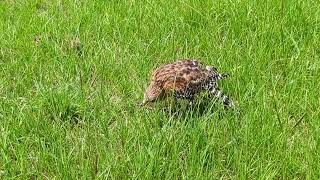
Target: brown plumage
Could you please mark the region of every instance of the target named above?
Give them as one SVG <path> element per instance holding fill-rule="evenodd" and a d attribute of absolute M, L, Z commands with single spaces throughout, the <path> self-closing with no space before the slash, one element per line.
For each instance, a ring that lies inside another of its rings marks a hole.
<path fill-rule="evenodd" d="M 233 106 L 233 102 L 218 89 L 217 81 L 224 78 L 228 77 L 228 73 L 220 74 L 218 73 L 216 68 L 209 66 L 204 67 L 199 61 L 195 60 L 180 60 L 169 64 L 163 65 L 155 70 L 152 75 L 150 83 L 145 92 L 144 96 L 143 105 L 149 102 L 168 96 L 173 91 L 176 98 L 187 99 L 193 99 L 195 95 L 199 94 L 200 92 L 205 90 L 210 92 L 213 95 L 217 97 L 222 99 L 225 105 L 229 106 Z"/>

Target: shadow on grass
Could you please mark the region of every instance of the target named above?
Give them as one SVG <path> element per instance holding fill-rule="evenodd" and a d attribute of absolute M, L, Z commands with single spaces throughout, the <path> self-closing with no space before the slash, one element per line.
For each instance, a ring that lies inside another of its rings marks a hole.
<path fill-rule="evenodd" d="M 186 120 L 203 117 L 204 116 L 210 116 L 214 115 L 217 119 L 217 120 L 221 120 L 225 118 L 225 117 L 238 116 L 242 113 L 241 112 L 238 108 L 233 108 L 229 109 L 224 107 L 222 103 L 217 100 L 210 98 L 202 98 L 192 103 L 191 105 L 189 101 L 179 101 L 171 103 L 169 102 L 165 102 L 161 105 L 161 109 L 165 114 L 165 116 L 179 120 Z"/>

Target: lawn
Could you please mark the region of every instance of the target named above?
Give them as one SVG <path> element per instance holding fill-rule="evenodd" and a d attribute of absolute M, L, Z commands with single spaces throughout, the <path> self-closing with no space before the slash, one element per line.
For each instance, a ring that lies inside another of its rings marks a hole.
<path fill-rule="evenodd" d="M 58 0 L 47 1 L 43 0 L 0 0 L 0 179 L 7 179 L 156 179 L 316 179 L 320 177 L 320 2 L 309 0 L 226 1 L 166 0 L 153 1 L 137 0 L 120 1 Z M 204 64 L 216 66 L 220 72 L 230 72 L 230 78 L 220 81 L 219 85 L 237 104 L 237 108 L 225 111 L 220 101 L 208 98 L 205 93 L 197 99 L 197 106 L 189 106 L 183 100 L 174 104 L 170 100 L 152 103 L 150 108 L 139 107 L 152 72 L 157 66 L 183 58 L 200 59 Z"/>

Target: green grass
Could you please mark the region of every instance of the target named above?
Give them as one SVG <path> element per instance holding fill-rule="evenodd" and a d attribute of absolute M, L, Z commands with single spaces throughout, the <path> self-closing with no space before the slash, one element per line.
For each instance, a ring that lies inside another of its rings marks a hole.
<path fill-rule="evenodd" d="M 24 1 L 2 0 L 0 4 L 0 179 L 15 178 L 19 179 L 40 178 L 127 179 L 219 179 L 315 179 L 320 178 L 320 97 L 320 1 L 303 0 L 233 1 L 197 1 L 193 0 L 167 1 L 58 1 Z M 219 83 L 223 90 L 238 103 L 239 111 L 224 111 L 220 102 L 203 98 L 205 108 L 179 106 L 174 110 L 165 102 L 154 103 L 154 109 L 141 109 L 136 106 L 141 101 L 152 70 L 159 65 L 180 58 L 194 58 L 215 66 L 222 72 L 230 72 L 231 77 Z M 77 38 L 81 41 L 79 48 L 72 46 Z M 41 38 L 36 44 L 35 38 Z"/>

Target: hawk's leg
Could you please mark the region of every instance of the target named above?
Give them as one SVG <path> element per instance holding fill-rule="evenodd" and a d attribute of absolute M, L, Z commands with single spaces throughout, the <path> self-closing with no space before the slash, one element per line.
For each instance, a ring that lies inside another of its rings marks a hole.
<path fill-rule="evenodd" d="M 192 93 L 190 93 L 184 90 L 180 90 L 182 91 L 175 91 L 174 93 L 174 97 L 178 99 L 182 99 L 193 100 L 194 98 L 194 94 Z"/>
<path fill-rule="evenodd" d="M 190 103 L 188 104 L 192 105 L 194 104 L 194 100 L 195 94 L 188 90 L 188 89 L 184 89 L 186 90 L 175 91 L 174 96 L 177 99 L 185 99 L 190 101 Z"/>

